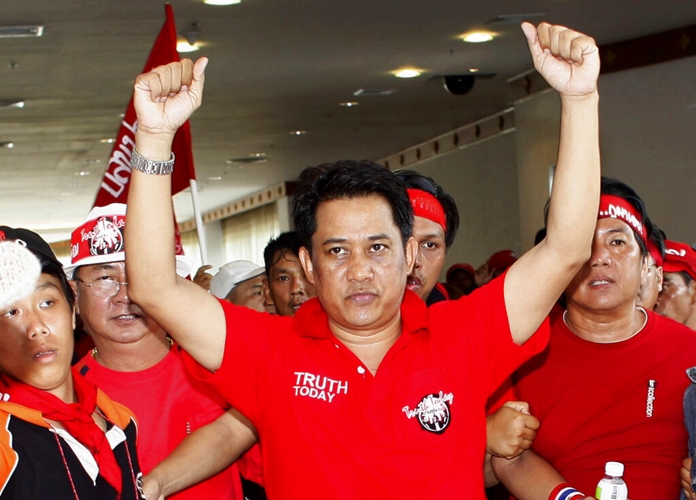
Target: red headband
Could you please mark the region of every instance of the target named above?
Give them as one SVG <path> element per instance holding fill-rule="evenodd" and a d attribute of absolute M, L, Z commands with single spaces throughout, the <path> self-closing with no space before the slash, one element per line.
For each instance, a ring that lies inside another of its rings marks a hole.
<path fill-rule="evenodd" d="M 598 219 L 611 218 L 620 219 L 629 225 L 639 236 L 643 242 L 647 245 L 647 239 L 641 216 L 633 206 L 624 199 L 617 196 L 609 195 L 601 195 L 600 200 Z"/>
<path fill-rule="evenodd" d="M 418 189 L 407 189 L 407 191 L 415 216 L 423 217 L 440 225 L 446 233 L 447 230 L 445 213 L 439 201 L 431 194 L 425 191 Z"/>

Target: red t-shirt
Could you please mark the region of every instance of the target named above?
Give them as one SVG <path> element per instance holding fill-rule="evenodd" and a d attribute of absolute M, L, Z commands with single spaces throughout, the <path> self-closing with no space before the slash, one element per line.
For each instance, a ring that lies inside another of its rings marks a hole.
<path fill-rule="evenodd" d="M 224 412 L 227 405 L 215 392 L 191 377 L 184 368 L 180 347 L 174 345 L 166 357 L 153 367 L 137 372 L 124 372 L 112 370 L 98 364 L 89 353 L 76 365 L 80 373 L 106 393 L 110 398 L 127 406 L 136 417 L 138 426 L 138 455 L 142 471 L 145 475 L 174 450 L 177 445 L 190 433 L 214 420 Z M 173 500 L 217 499 L 221 500 L 242 499 L 241 483 L 237 466 L 233 465 L 209 479 L 168 497 Z"/>
<path fill-rule="evenodd" d="M 531 411 L 542 423 L 531 448 L 548 461 L 578 490 L 590 495 L 594 493 L 597 483 L 604 475 L 604 466 L 607 461 L 618 461 L 625 465 L 624 477 L 632 500 L 679 498 L 680 489 L 679 472 L 682 461 L 688 453 L 682 406 L 684 392 L 690 382 L 685 373 L 686 369 L 696 364 L 696 333 L 680 324 L 649 311 L 645 328 L 633 337 L 622 342 L 603 344 L 586 341 L 573 334 L 563 322 L 561 310 L 551 316 L 552 333 L 547 351 L 523 366 L 516 375 L 523 378 L 515 385 L 518 399 L 529 402 Z"/>
<path fill-rule="evenodd" d="M 265 485 L 269 498 L 299 499 L 314 498 L 330 499 L 393 498 L 484 499 L 482 468 L 485 449 L 485 404 L 489 394 L 521 363 L 546 345 L 548 324 L 521 348 L 512 341 L 505 309 L 502 278 L 459 301 L 442 302 L 427 309 L 422 299 L 408 290 L 401 307 L 402 334 L 383 359 L 375 377 L 329 330 L 327 317 L 317 299 L 308 300 L 292 319 L 262 314 L 221 301 L 227 320 L 227 338 L 222 366 L 213 375 L 187 357 L 187 367 L 210 383 L 233 405 L 253 422 L 260 435 Z"/>

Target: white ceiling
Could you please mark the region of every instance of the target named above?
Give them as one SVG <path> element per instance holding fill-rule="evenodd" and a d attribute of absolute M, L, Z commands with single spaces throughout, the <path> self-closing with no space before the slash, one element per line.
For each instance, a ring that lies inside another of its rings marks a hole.
<path fill-rule="evenodd" d="M 509 96 L 506 80 L 531 68 L 523 36 L 516 25 L 485 25 L 499 14 L 545 13 L 545 19 L 587 31 L 602 45 L 696 23 L 696 1 L 600 0 L 570 1 L 502 0 L 496 1 L 420 0 L 244 0 L 238 5 L 219 7 L 204 5 L 201 0 L 172 0 L 179 33 L 194 21 L 200 25 L 203 48 L 193 55 L 207 55 L 211 60 L 207 74 L 204 105 L 192 120 L 194 155 L 204 212 L 273 184 L 294 178 L 304 166 L 345 158 L 378 159 L 507 107 Z M 115 136 L 130 95 L 133 78 L 139 73 L 165 17 L 163 3 L 150 0 L 0 0 L 0 26 L 41 23 L 46 27 L 42 38 L 0 39 L 0 101 L 21 97 L 27 102 L 24 109 L 0 108 L 0 142 L 13 141 L 14 149 L 0 148 L 0 224 L 33 228 L 51 240 L 65 239 L 90 210 L 112 145 L 99 142 Z M 466 73 L 472 66 L 497 77 L 478 81 L 472 92 L 464 96 L 449 95 L 435 75 Z M 456 35 L 481 27 L 500 34 L 492 43 L 464 44 Z M 257 165 L 228 165 L 225 160 L 264 152 L 270 160 Z M 427 70 L 422 76 L 408 80 L 397 79 L 389 73 L 407 65 Z M 389 97 L 352 97 L 359 88 L 393 88 L 397 91 Z M 190 204 L 186 198 L 176 200 L 179 220 L 191 218 Z M 359 106 L 349 108 L 338 106 L 343 101 L 359 101 Z M 307 135 L 293 136 L 291 130 L 307 130 Z"/>

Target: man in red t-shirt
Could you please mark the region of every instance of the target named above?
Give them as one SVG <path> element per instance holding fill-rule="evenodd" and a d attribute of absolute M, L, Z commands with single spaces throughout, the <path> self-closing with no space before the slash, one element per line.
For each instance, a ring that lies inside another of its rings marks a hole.
<path fill-rule="evenodd" d="M 72 233 L 71 247 L 72 263 L 65 269 L 76 291 L 77 311 L 87 332 L 97 346 L 75 365 L 79 373 L 104 391 L 107 395 L 131 409 L 137 418 L 139 430 L 138 454 L 143 472 L 147 474 L 171 453 L 190 434 L 209 425 L 211 429 L 220 429 L 225 421 L 237 421 L 225 411 L 228 406 L 218 395 L 203 384 L 192 379 L 185 371 L 180 347 L 173 343 L 164 330 L 130 299 L 126 269 L 123 232 L 126 220 L 126 207 L 123 203 L 94 208 L 84 223 Z M 215 499 L 226 500 L 243 498 L 237 465 L 218 468 L 217 475 L 177 493 L 178 486 L 168 498 L 179 500 Z M 184 258 L 179 260 L 179 270 L 183 276 L 188 274 Z M 182 473 L 177 479 L 191 484 L 202 478 L 190 481 Z M 237 440 L 229 439 L 226 443 L 232 448 L 237 448 Z M 253 444 L 254 434 L 244 434 Z M 229 456 L 236 458 L 238 454 L 232 449 Z M 248 428 L 240 424 L 240 435 Z"/>
<path fill-rule="evenodd" d="M 631 499 L 677 498 L 679 494 L 679 471 L 687 450 L 687 437 L 682 409 L 683 394 L 690 382 L 685 373 L 696 360 L 696 332 L 637 305 L 638 291 L 648 272 L 648 242 L 654 230 L 642 201 L 632 189 L 619 181 L 603 178 L 601 199 L 591 256 L 564 293 L 568 309 L 557 308 L 551 315 L 551 337 L 547 350 L 524 365 L 515 375 L 517 396 L 527 402 L 541 424 L 531 449 L 512 461 L 493 459 L 496 474 L 517 498 L 526 500 L 580 498 L 593 493 L 608 461 L 618 461 L 625 465 L 625 478 Z"/>
<path fill-rule="evenodd" d="M 416 242 L 411 236 L 413 212 L 406 191 L 391 171 L 372 163 L 348 161 L 307 169 L 301 174 L 294 207 L 294 224 L 303 242 L 299 256 L 308 280 L 316 286 L 317 298 L 306 301 L 293 318 L 265 315 L 216 300 L 199 287 L 174 275 L 172 212 L 170 199 L 171 141 L 175 131 L 201 103 L 206 59 L 168 64 L 136 78 L 134 100 L 139 124 L 133 153 L 126 246 L 129 258 L 130 291 L 140 305 L 172 334 L 190 354 L 189 366 L 195 375 L 208 381 L 257 428 L 262 449 L 264 478 L 269 498 L 483 498 L 482 466 L 485 448 L 485 405 L 488 397 L 517 365 L 542 348 L 545 342 L 545 318 L 557 298 L 588 255 L 598 197 L 599 161 L 596 82 L 600 64 L 594 40 L 563 27 L 541 24 L 537 29 L 526 22 L 523 27 L 536 66 L 560 94 L 563 108 L 559 158 L 546 240 L 528 252 L 500 279 L 463 300 L 442 302 L 429 308 L 405 286 L 415 258 Z"/>

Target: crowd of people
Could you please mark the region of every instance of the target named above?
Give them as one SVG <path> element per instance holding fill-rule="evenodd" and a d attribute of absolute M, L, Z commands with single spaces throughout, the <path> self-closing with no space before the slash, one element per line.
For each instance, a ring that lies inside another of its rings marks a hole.
<path fill-rule="evenodd" d="M 307 168 L 299 176 L 293 215 L 294 229 L 269 240 L 262 265 L 244 260 L 228 262 L 212 276 L 205 265 L 194 274 L 175 254 L 170 192 L 173 134 L 201 105 L 207 59 L 168 64 L 136 78 L 134 99 L 138 120 L 128 203 L 95 208 L 71 236 L 71 264 L 63 269 L 48 244 L 33 231 L 0 226 L 0 420 L 0 499 L 228 499 L 485 498 L 485 489 L 501 482 L 515 498 L 532 500 L 592 498 L 607 461 L 623 462 L 631 499 L 694 498 L 690 456 L 696 449 L 696 317 L 696 251 L 687 244 L 668 240 L 651 220 L 639 195 L 623 182 L 601 177 L 598 138 L 598 50 L 592 38 L 560 26 L 524 24 L 523 28 L 536 69 L 560 95 L 562 110 L 559 150 L 553 190 L 536 245 L 519 258 L 510 250 L 497 251 L 478 268 L 464 262 L 450 266 L 440 284 L 447 252 L 455 241 L 461 219 L 454 201 L 433 179 L 415 171 L 394 172 L 368 161 L 344 161 Z M 29 265 L 4 248 L 14 241 L 36 258 L 35 271 L 18 292 Z M 90 345 L 75 356 L 76 315 Z"/>

